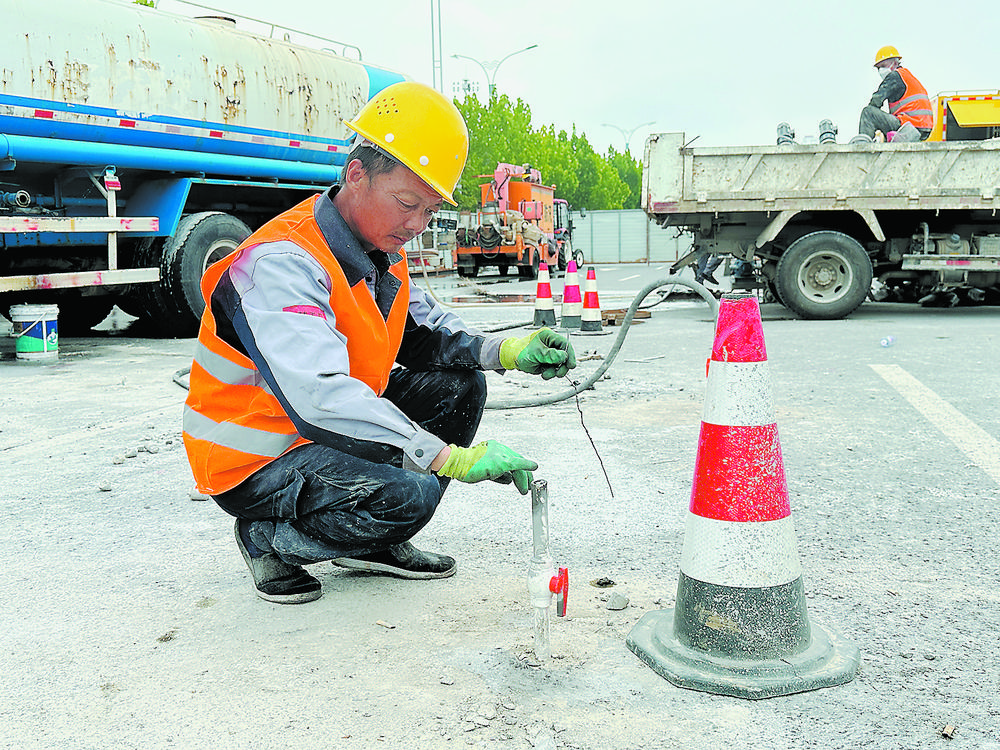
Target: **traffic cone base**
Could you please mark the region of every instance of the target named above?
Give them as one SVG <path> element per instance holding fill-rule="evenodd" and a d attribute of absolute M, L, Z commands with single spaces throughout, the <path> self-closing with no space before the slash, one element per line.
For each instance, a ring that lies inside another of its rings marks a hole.
<path fill-rule="evenodd" d="M 754 699 L 783 695 L 849 682 L 861 666 L 859 649 L 834 631 L 810 625 L 776 423 L 757 299 L 746 295 L 725 295 L 720 305 L 714 346 L 707 368 L 708 380 L 674 609 L 648 613 L 632 629 L 626 644 L 641 660 L 666 679 L 679 686 L 718 694 Z"/>
<path fill-rule="evenodd" d="M 678 635 L 675 624 L 677 610 L 663 610 L 645 614 L 633 628 L 626 641 L 627 647 L 655 672 L 673 684 L 684 688 L 748 699 L 759 699 L 784 695 L 843 684 L 852 680 L 858 670 L 860 659 L 859 649 L 835 631 L 816 625 L 809 626 L 806 648 L 794 653 L 783 653 L 777 657 L 738 658 L 687 646 Z M 801 599 L 801 592 L 794 592 L 794 599 Z M 714 629 L 715 623 L 706 623 L 707 629 Z M 796 629 L 796 637 L 801 640 L 801 631 Z M 754 631 L 764 627 L 754 624 Z"/>

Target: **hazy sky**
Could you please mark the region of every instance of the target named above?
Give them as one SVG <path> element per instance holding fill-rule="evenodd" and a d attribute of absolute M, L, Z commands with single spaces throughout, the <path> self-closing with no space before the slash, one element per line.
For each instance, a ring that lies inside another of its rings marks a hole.
<path fill-rule="evenodd" d="M 507 59 L 495 72 L 496 89 L 530 105 L 535 126 L 554 124 L 557 130 L 577 127 L 601 153 L 612 143 L 622 150 L 625 135 L 605 123 L 633 133 L 630 151 L 639 158 L 648 132 L 682 131 L 704 146 L 774 143 L 776 124 L 785 120 L 795 128 L 799 140 L 818 135 L 818 121 L 827 117 L 838 123 L 841 143 L 857 132 L 858 113 L 879 83 L 872 66 L 875 51 L 885 43 L 898 47 L 906 64 L 934 96 L 938 91 L 1000 89 L 1000 2 L 984 0 L 893 0 L 889 2 L 750 0 L 624 0 L 613 2 L 546 0 L 507 0 L 500 2 L 433 0 L 440 3 L 445 93 L 452 95 L 455 82 L 475 80 L 485 101 L 487 81 L 480 65 L 450 55 L 468 55 L 487 65 L 534 43 L 539 47 Z M 365 61 L 397 70 L 416 80 L 433 83 L 431 0 L 370 0 L 356 4 L 329 0 L 204 0 L 207 5 L 357 45 Z M 203 12 L 172 0 L 159 0 L 160 9 L 192 16 Z"/>

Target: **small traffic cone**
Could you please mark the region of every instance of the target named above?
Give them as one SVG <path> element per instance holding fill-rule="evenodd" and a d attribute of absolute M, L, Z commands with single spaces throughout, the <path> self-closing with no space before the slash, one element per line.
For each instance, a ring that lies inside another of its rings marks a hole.
<path fill-rule="evenodd" d="M 687 519 L 675 608 L 645 614 L 628 635 L 627 646 L 656 672 L 677 686 L 723 695 L 755 699 L 795 693 L 850 682 L 861 665 L 858 648 L 837 633 L 809 623 L 774 412 L 759 307 L 753 296 L 729 293 L 721 301 L 711 358 L 689 511 Z"/>
<path fill-rule="evenodd" d="M 548 267 L 546 263 L 540 262 L 539 264 L 536 297 L 534 311 L 533 327 L 553 326 L 557 323 L 554 309 Z"/>
<path fill-rule="evenodd" d="M 583 308 L 581 318 L 581 331 L 586 332 L 601 331 L 603 323 L 598 294 L 595 268 L 588 268 L 584 289 Z"/>
<path fill-rule="evenodd" d="M 581 325 L 582 307 L 576 261 L 570 260 L 567 265 L 564 280 L 564 287 L 560 314 L 561 320 L 561 327 L 569 329 L 579 329 Z"/>

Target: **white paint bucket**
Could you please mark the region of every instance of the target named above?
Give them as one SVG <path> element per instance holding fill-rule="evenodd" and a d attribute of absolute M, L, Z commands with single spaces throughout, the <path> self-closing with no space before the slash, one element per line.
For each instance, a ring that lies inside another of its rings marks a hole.
<path fill-rule="evenodd" d="M 36 361 L 55 359 L 58 355 L 58 305 L 40 305 L 24 304 L 12 306 L 10 310 L 10 317 L 13 327 L 11 335 L 17 339 L 16 348 L 16 356 L 18 360 Z"/>

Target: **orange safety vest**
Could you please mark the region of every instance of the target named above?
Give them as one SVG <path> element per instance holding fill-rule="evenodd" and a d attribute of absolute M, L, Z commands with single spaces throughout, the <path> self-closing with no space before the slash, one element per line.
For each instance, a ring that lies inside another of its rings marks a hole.
<path fill-rule="evenodd" d="M 381 314 L 363 278 L 351 288 L 314 218 L 313 209 L 319 196 L 313 196 L 264 225 L 250 236 L 232 254 L 208 268 L 202 280 L 202 292 L 206 302 L 198 337 L 198 345 L 190 373 L 190 390 L 185 406 L 183 440 L 199 491 L 214 495 L 231 489 L 282 454 L 311 441 L 299 435 L 293 423 L 267 385 L 252 361 L 219 338 L 211 307 L 212 293 L 223 276 L 244 251 L 265 243 L 289 240 L 310 253 L 323 267 L 331 282 L 330 304 L 335 314 L 335 327 L 346 337 L 351 376 L 364 382 L 378 395 L 384 392 L 401 343 L 409 301 L 409 280 L 405 256 L 387 269 L 402 282 L 386 320 Z"/>
<path fill-rule="evenodd" d="M 930 100 L 926 90 L 910 71 L 902 67 L 898 67 L 897 70 L 906 86 L 906 90 L 902 98 L 894 102 L 889 102 L 889 111 L 900 120 L 901 125 L 908 122 L 917 128 L 929 130 L 933 128 L 933 112 Z"/>

